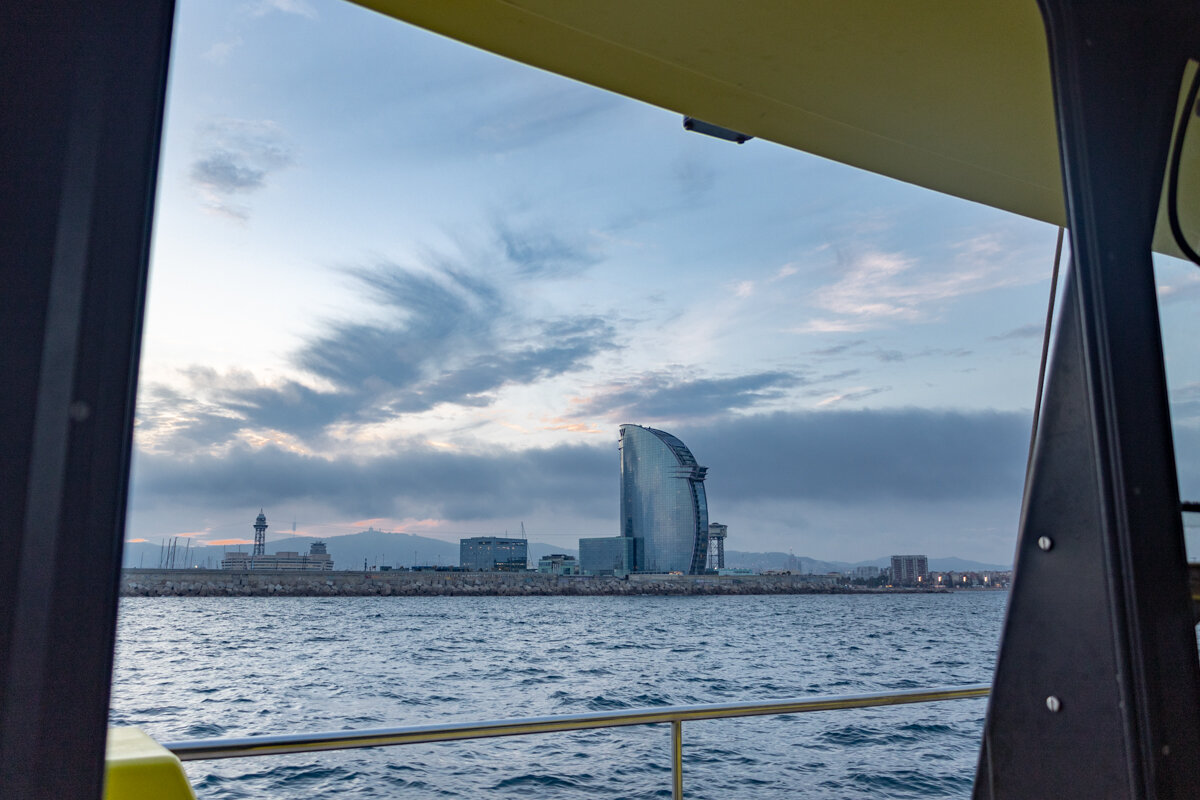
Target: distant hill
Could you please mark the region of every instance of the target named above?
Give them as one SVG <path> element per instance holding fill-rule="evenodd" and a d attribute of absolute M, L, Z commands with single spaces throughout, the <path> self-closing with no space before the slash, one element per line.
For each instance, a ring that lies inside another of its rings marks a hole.
<path fill-rule="evenodd" d="M 818 560 L 803 556 L 795 556 L 780 552 L 752 552 L 725 550 L 725 563 L 727 567 L 761 570 L 788 570 L 801 573 L 817 573 L 840 572 L 852 566 L 844 562 L 830 562 Z"/>
<path fill-rule="evenodd" d="M 307 552 L 314 541 L 324 541 L 337 569 L 360 569 L 366 559 L 368 566 L 459 565 L 459 544 L 413 534 L 383 532 L 371 529 L 354 534 L 324 538 L 295 536 L 267 542 L 266 549 L 269 554 L 285 551 Z M 219 568 L 224 550 L 250 549 L 250 544 L 238 547 L 194 546 L 188 551 L 185 563 L 185 542 L 181 540 L 176 551 L 175 567 L 193 566 Z M 165 555 L 160 543 L 126 543 L 122 566 L 129 568 L 159 568 Z M 562 553 L 577 556 L 577 550 L 530 541 L 529 554 L 531 562 L 551 553 Z"/>
<path fill-rule="evenodd" d="M 1012 569 L 1012 565 L 998 565 L 951 557 L 945 558 L 929 558 L 930 569 L 934 571 L 976 572 L 989 571 L 1004 571 Z"/>

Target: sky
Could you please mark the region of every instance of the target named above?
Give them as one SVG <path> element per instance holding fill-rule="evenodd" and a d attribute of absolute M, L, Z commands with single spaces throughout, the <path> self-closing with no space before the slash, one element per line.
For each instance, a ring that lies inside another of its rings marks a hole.
<path fill-rule="evenodd" d="M 740 145 L 686 132 L 679 115 L 520 65 L 341 2 L 310 0 L 182 0 L 178 6 L 158 190 L 127 539 L 156 541 L 176 535 L 215 545 L 245 542 L 260 506 L 271 522 L 268 538 L 292 533 L 330 537 L 372 527 L 445 538 L 526 530 L 531 539 L 574 548 L 577 537 L 618 534 L 618 425 L 636 422 L 678 435 L 708 469 L 710 519 L 729 525 L 727 547 L 856 562 L 905 551 L 1010 564 L 1015 543 L 1056 228 L 757 140 Z M 1200 364 L 1194 356 L 1200 276 L 1190 265 L 1163 257 L 1156 264 L 1183 495 L 1200 499 Z"/>

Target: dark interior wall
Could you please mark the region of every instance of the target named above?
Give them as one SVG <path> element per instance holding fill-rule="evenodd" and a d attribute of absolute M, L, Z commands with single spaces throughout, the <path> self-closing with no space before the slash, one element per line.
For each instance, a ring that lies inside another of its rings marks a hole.
<path fill-rule="evenodd" d="M 123 533 L 138 354 L 173 6 L 171 0 L 18 2 L 0 4 L 0 263 L 0 601 L 0 797 L 100 797 L 121 543 Z M 63 571 L 74 575 L 71 583 L 54 580 Z"/>

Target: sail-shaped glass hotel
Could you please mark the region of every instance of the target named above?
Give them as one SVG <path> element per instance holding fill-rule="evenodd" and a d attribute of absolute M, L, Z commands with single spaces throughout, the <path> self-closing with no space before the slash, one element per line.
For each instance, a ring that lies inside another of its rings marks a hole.
<path fill-rule="evenodd" d="M 620 425 L 621 477 L 621 536 L 641 539 L 636 568 L 638 572 L 702 574 L 706 566 L 708 535 L 708 513 L 704 484 L 707 468 L 699 465 L 691 452 L 680 439 L 664 431 L 631 424 Z"/>

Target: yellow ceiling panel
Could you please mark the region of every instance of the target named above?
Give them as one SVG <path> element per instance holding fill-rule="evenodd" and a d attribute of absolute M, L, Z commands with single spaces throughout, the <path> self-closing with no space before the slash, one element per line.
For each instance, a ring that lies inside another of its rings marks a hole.
<path fill-rule="evenodd" d="M 1034 0 L 909 0 L 755 0 L 739 3 L 709 0 L 360 0 L 362 5 L 497 54 L 696 118 L 907 182 L 1058 225 L 1065 220 L 1047 49 L 1040 13 Z M 1157 243 L 1166 252 L 1175 252 L 1162 225 Z M 1199 148 L 1189 147 L 1183 174 L 1196 175 L 1189 167 Z"/>

